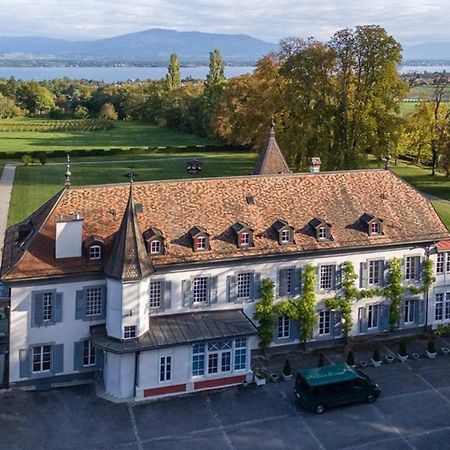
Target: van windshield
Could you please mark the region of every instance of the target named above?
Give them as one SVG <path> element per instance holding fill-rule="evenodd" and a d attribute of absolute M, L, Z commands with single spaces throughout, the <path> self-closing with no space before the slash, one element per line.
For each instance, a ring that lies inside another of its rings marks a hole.
<path fill-rule="evenodd" d="M 365 374 L 359 370 L 358 369 L 354 369 L 358 374 L 359 375 L 366 380 L 369 381 L 369 377 Z"/>

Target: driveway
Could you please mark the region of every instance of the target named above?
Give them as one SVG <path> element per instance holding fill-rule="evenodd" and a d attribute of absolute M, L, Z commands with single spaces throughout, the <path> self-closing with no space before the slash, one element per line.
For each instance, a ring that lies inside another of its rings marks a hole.
<path fill-rule="evenodd" d="M 396 363 L 375 368 L 370 367 L 363 370 L 381 386 L 382 394 L 375 404 L 358 404 L 328 411 L 319 416 L 303 411 L 294 400 L 293 382 L 270 383 L 262 387 L 241 387 L 144 404 L 114 404 L 96 397 L 93 385 L 40 392 L 11 391 L 0 394 L 0 449 L 20 449 L 205 449 L 345 449 L 349 450 L 364 449 L 450 449 L 450 357 L 439 356 L 436 360 L 422 359 L 405 363 Z"/>

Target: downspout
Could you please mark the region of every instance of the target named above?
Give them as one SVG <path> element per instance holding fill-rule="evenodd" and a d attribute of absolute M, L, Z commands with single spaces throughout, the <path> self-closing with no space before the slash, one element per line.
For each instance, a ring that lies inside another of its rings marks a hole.
<path fill-rule="evenodd" d="M 138 382 L 139 381 L 138 376 L 139 365 L 140 351 L 137 351 L 135 355 L 135 364 L 134 383 L 134 397 L 136 398 Z"/>
<path fill-rule="evenodd" d="M 429 289 L 427 289 L 425 293 L 424 291 L 425 299 L 425 321 L 424 330 L 426 333 L 428 329 L 429 301 Z M 427 245 L 429 246 L 425 247 L 425 252 L 426 260 L 430 260 L 431 245 Z"/>

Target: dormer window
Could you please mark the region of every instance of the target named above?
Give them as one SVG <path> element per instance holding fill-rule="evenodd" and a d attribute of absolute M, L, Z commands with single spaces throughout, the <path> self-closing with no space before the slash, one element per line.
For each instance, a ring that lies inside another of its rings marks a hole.
<path fill-rule="evenodd" d="M 155 239 L 150 242 L 150 254 L 160 254 L 161 252 L 161 242 L 159 239 Z"/>
<path fill-rule="evenodd" d="M 100 260 L 101 258 L 101 246 L 99 245 L 93 245 L 89 247 L 89 259 L 92 260 Z"/>
<path fill-rule="evenodd" d="M 235 235 L 236 241 L 236 245 L 240 248 L 245 248 L 253 246 L 253 230 L 249 226 L 249 225 L 243 222 L 237 222 L 231 227 Z"/>
<path fill-rule="evenodd" d="M 147 248 L 148 253 L 152 255 L 159 255 L 164 254 L 164 239 L 161 231 L 156 228 L 152 227 L 146 230 L 144 234 L 144 238 L 146 242 Z"/>
<path fill-rule="evenodd" d="M 361 217 L 360 220 L 363 224 L 369 236 L 379 236 L 383 235 L 382 224 L 383 220 L 374 216 L 373 215 L 368 213 L 364 213 Z"/>
<path fill-rule="evenodd" d="M 279 219 L 273 224 L 273 228 L 275 231 L 278 242 L 280 245 L 284 245 L 288 244 L 293 243 L 293 235 L 294 229 L 286 221 Z"/>
<path fill-rule="evenodd" d="M 189 234 L 192 240 L 193 250 L 196 251 L 206 251 L 210 249 L 209 240 L 209 235 L 206 230 L 206 229 L 202 227 L 197 226 L 192 228 L 189 232 Z"/>
<path fill-rule="evenodd" d="M 328 241 L 332 239 L 331 232 L 331 225 L 324 220 L 320 218 L 316 217 L 309 222 L 309 225 L 313 234 L 318 242 L 323 242 Z"/>

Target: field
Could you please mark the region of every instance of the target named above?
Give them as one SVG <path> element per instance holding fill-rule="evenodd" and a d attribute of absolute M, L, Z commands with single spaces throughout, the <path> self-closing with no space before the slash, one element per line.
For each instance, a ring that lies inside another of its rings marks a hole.
<path fill-rule="evenodd" d="M 70 151 L 75 150 L 106 148 L 155 147 L 161 146 L 168 147 L 192 145 L 200 145 L 219 144 L 214 139 L 206 138 L 200 138 L 194 135 L 177 132 L 161 127 L 135 122 L 116 121 L 111 129 L 99 125 L 99 120 L 59 121 L 26 118 L 28 119 L 0 120 L 0 152 L 34 152 L 56 150 Z M 98 130 L 94 131 L 95 126 Z"/>

